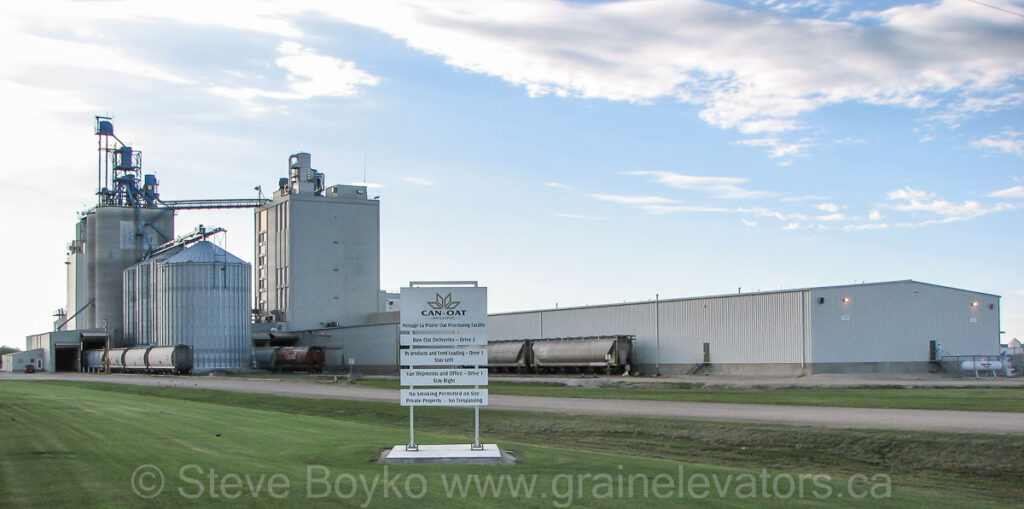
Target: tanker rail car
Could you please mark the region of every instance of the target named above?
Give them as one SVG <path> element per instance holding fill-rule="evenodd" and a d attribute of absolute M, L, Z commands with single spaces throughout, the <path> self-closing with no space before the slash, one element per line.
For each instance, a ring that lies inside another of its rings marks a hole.
<path fill-rule="evenodd" d="M 291 371 L 304 371 L 314 373 L 319 373 L 323 371 L 325 359 L 325 351 L 323 347 L 317 346 L 310 346 L 306 347 L 270 347 L 254 348 L 255 368 L 260 369 L 266 369 L 272 372 Z"/>
<path fill-rule="evenodd" d="M 537 373 L 575 372 L 584 373 L 589 371 L 598 372 L 603 371 L 608 374 L 617 373 L 628 373 L 632 367 L 632 351 L 634 336 L 618 335 L 616 336 L 601 336 L 512 340 L 491 342 L 487 345 L 489 369 L 493 372 Z"/>
<path fill-rule="evenodd" d="M 83 370 L 89 372 L 101 372 L 105 370 L 105 359 L 109 359 L 109 367 L 111 372 L 127 373 L 157 373 L 190 374 L 193 368 L 193 351 L 189 345 L 177 345 L 175 346 L 152 346 L 110 349 L 108 352 L 101 349 L 83 350 L 82 355 Z"/>

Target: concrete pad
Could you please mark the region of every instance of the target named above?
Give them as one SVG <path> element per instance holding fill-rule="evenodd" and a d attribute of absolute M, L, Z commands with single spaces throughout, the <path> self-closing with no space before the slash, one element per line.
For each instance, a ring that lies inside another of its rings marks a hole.
<path fill-rule="evenodd" d="M 502 452 L 496 444 L 483 444 L 483 450 L 473 450 L 471 444 L 447 444 L 443 445 L 419 445 L 418 451 L 407 451 L 405 445 L 395 445 L 385 457 L 384 462 L 394 464 L 429 463 L 474 464 L 499 464 L 503 462 Z"/>

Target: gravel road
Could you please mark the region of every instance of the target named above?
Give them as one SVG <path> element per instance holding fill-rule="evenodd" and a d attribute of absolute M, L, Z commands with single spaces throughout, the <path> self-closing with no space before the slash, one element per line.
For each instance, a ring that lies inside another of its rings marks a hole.
<path fill-rule="evenodd" d="M 598 415 L 751 422 L 839 428 L 865 428 L 965 432 L 1024 434 L 1024 413 L 924 410 L 858 408 L 681 402 L 490 395 L 488 409 L 556 413 L 572 415 Z M 31 375 L 3 373 L 0 379 L 28 381 L 58 380 L 205 389 L 309 398 L 392 402 L 398 404 L 398 390 L 365 387 L 344 383 L 320 383 L 313 381 L 203 376 L 185 377 L 134 375 L 101 375 L 74 373 L 39 373 Z"/>

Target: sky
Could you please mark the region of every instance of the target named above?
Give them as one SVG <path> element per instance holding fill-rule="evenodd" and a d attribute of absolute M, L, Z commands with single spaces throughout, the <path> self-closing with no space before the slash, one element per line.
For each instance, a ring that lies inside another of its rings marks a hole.
<path fill-rule="evenodd" d="M 52 330 L 53 311 L 65 306 L 65 255 L 78 213 L 96 204 L 95 115 L 111 115 L 117 136 L 143 152 L 143 170 L 158 175 L 163 199 L 253 198 L 259 185 L 268 194 L 287 171 L 288 155 L 305 150 L 330 184 L 364 184 L 381 200 L 381 285 L 394 292 L 412 280 L 476 280 L 488 287 L 491 312 L 908 279 L 1002 295 L 1002 343 L 1024 334 L 1024 3 L 1018 0 L 870 1 L 807 0 L 635 1 L 605 2 L 538 0 L 449 1 L 73 2 L 6 2 L 0 9 L 0 95 L 5 116 L 0 145 L 11 159 L 0 169 L 6 229 L 4 308 L 9 326 L 0 343 L 24 348 L 24 335 Z M 252 212 L 179 212 L 177 234 L 200 223 L 229 229 L 215 240 L 241 258 L 252 261 Z"/>

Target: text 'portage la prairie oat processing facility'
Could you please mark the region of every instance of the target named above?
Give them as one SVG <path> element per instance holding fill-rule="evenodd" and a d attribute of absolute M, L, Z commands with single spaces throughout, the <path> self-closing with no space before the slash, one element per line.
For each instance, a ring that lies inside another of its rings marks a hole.
<path fill-rule="evenodd" d="M 96 369 L 98 361 L 106 369 L 153 372 L 237 371 L 283 367 L 397 373 L 399 345 L 398 295 L 380 290 L 380 201 L 367 196 L 366 186 L 326 185 L 324 174 L 312 168 L 309 153 L 294 154 L 288 158 L 288 177 L 281 178 L 272 199 L 162 200 L 153 175 L 142 175 L 139 153 L 119 141 L 108 118 L 97 117 L 95 133 L 98 137 L 97 205 L 80 215 L 68 253 L 67 306 L 58 312 L 53 331 L 27 337 L 26 351 L 5 356 L 4 370 L 31 363 L 36 369 L 52 371 Z M 492 365 L 519 371 L 554 371 L 615 366 L 642 375 L 691 373 L 781 375 L 817 373 L 937 371 L 948 367 L 941 361 L 954 356 L 998 356 L 1000 296 L 908 280 L 491 314 L 488 321 Z M 255 209 L 254 267 L 206 240 L 221 229 L 202 229 L 174 238 L 175 210 L 247 208 Z"/>

